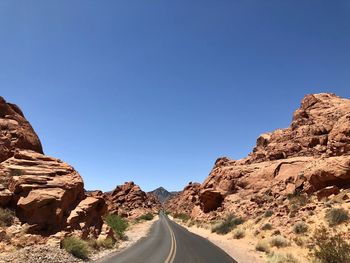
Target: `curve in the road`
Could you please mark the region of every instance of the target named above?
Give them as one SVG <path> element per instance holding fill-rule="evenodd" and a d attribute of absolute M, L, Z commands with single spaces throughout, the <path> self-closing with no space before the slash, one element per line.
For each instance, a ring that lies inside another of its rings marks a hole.
<path fill-rule="evenodd" d="M 154 223 L 147 237 L 141 239 L 129 248 L 121 252 L 113 254 L 95 262 L 102 263 L 237 263 L 229 255 L 206 239 L 192 233 L 183 227 L 172 221 L 166 216 L 162 214 L 159 215 L 159 220 Z"/>

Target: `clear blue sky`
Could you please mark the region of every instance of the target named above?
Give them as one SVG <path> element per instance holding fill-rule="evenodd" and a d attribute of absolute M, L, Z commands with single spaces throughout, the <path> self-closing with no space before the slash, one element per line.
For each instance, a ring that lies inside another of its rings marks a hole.
<path fill-rule="evenodd" d="M 106 1 L 74 0 L 30 1 L 0 0 L 0 95 L 21 107 L 41 138 L 46 154 L 60 158 L 73 165 L 83 177 L 87 189 L 112 190 L 117 184 L 133 180 L 147 191 L 160 186 L 173 190 L 181 189 L 190 181 L 204 181 L 218 156 L 228 156 L 235 159 L 245 157 L 251 150 L 259 134 L 289 125 L 293 113 L 306 93 L 331 92 L 350 98 L 350 1 L 293 0 L 218 0 L 134 1 L 130 0 Z"/>

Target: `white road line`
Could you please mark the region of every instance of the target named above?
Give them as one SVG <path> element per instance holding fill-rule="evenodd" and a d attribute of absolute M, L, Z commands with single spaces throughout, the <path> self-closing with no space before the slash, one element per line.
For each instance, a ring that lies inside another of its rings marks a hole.
<path fill-rule="evenodd" d="M 169 224 L 167 219 L 165 219 L 171 236 L 171 248 L 167 258 L 166 259 L 164 263 L 173 263 L 174 260 L 176 255 L 176 248 L 177 250 L 176 243 L 176 239 L 174 233 Z"/>

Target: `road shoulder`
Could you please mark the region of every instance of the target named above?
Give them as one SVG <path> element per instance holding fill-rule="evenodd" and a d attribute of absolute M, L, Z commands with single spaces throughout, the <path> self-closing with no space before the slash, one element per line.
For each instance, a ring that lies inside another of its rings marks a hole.
<path fill-rule="evenodd" d="M 239 263 L 252 263 L 250 262 L 259 263 L 264 263 L 265 261 L 264 256 L 260 253 L 255 250 L 254 243 L 247 240 L 236 240 L 231 237 L 219 235 L 215 233 L 211 233 L 210 229 L 201 228 L 194 226 L 189 227 L 184 224 L 180 221 L 174 220 L 176 222 L 187 229 L 187 230 L 208 240 L 220 248 L 224 251 Z"/>
<path fill-rule="evenodd" d="M 112 254 L 118 253 L 121 252 L 135 244 L 137 241 L 144 237 L 148 235 L 152 226 L 159 218 L 158 216 L 155 216 L 152 220 L 148 221 L 146 221 L 132 225 L 125 231 L 125 235 L 129 238 L 128 239 L 124 241 L 118 242 L 118 246 L 117 248 L 105 250 L 100 252 L 96 254 L 91 257 L 91 262 L 99 262 L 99 260 L 104 258 Z"/>

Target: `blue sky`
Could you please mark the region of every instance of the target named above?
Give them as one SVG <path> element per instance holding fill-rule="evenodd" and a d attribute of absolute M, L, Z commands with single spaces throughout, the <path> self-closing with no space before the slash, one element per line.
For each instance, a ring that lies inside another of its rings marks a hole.
<path fill-rule="evenodd" d="M 0 95 L 20 106 L 40 137 L 46 154 L 60 158 L 73 165 L 83 177 L 87 189 L 111 190 L 118 184 L 132 180 L 148 191 L 160 186 L 173 190 L 180 190 L 190 181 L 204 181 L 218 156 L 228 156 L 234 159 L 245 157 L 252 149 L 259 134 L 289 125 L 293 113 L 306 93 L 333 92 L 344 97 L 350 98 L 350 1 L 296 0 L 215 0 L 139 1 L 123 0 L 113 1 L 67 0 L 53 1 L 1 0 L 0 8 Z"/>

